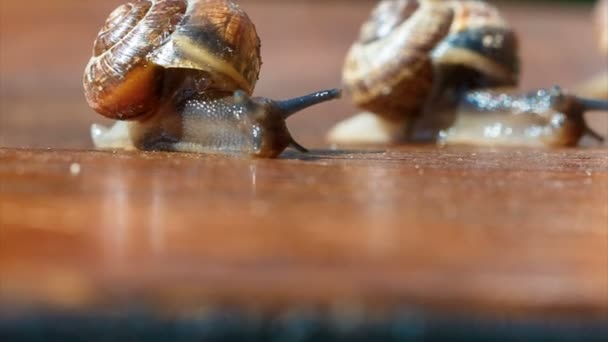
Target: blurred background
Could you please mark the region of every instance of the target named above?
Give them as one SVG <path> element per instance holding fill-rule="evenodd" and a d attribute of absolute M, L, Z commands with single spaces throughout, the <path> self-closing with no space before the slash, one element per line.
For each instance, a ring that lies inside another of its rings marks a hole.
<path fill-rule="evenodd" d="M 107 15 L 124 0 L 91 1 L 74 0 L 34 1 L 0 0 L 0 147 L 62 148 L 90 149 L 89 127 L 92 122 L 107 122 L 90 110 L 84 100 L 81 84 L 82 71 L 89 58 L 93 42 Z M 263 66 L 256 94 L 275 98 L 289 97 L 315 90 L 339 85 L 344 55 L 376 1 L 315 1 L 243 0 L 239 2 L 256 24 L 262 43 Z M 598 52 L 591 19 L 591 1 L 505 1 L 496 2 L 520 35 L 523 64 L 522 89 L 560 84 L 568 89 L 595 73 L 606 63 Z M 314 108 L 289 121 L 295 139 L 308 146 L 325 146 L 324 136 L 333 123 L 352 114 L 356 109 L 345 100 Z M 591 114 L 593 125 L 603 132 L 608 131 L 606 120 Z"/>
<path fill-rule="evenodd" d="M 353 300 L 358 295 L 380 301 L 456 308 L 456 317 L 475 308 L 498 308 L 498 332 L 527 340 L 501 321 L 510 314 L 539 313 L 540 318 L 585 312 L 605 318 L 606 278 L 606 193 L 608 183 L 605 148 L 500 153 L 463 150 L 441 150 L 433 148 L 383 155 L 379 151 L 353 163 L 349 155 L 331 159 L 276 162 L 224 158 L 208 163 L 189 155 L 171 160 L 163 154 L 120 158 L 104 153 L 4 151 L 0 173 L 0 243 L 0 290 L 0 341 L 2 329 L 27 330 L 33 327 L 2 323 L 1 306 L 16 293 L 27 300 L 56 303 L 61 308 L 91 303 L 109 312 L 107 304 L 148 303 L 168 310 L 168 315 L 193 310 L 204 318 L 200 304 L 209 298 L 249 306 L 257 300 L 274 306 L 284 298 L 319 300 L 330 298 Z M 109 13 L 125 0 L 0 0 L 0 147 L 24 147 L 58 149 L 92 149 L 88 128 L 92 122 L 109 123 L 87 107 L 80 82 L 95 38 Z M 238 0 L 255 24 L 262 41 L 263 66 L 256 94 L 278 99 L 340 85 L 343 58 L 376 1 Z M 570 90 L 608 66 L 597 47 L 591 14 L 593 1 L 504 1 L 496 3 L 519 34 L 523 70 L 520 87 L 525 90 L 558 84 Z M 296 140 L 308 147 L 327 147 L 324 137 L 331 125 L 357 111 L 347 99 L 317 106 L 290 120 L 289 127 Z M 415 314 L 403 318 L 414 333 L 435 328 Z M 588 113 L 593 128 L 608 135 L 607 114 Z M 81 328 L 77 321 L 46 321 L 46 330 Z M 348 312 L 347 318 L 361 318 L 359 308 L 339 302 L 334 310 Z M 549 324 L 558 340 L 577 340 L 577 335 L 562 334 L 558 324 Z M 154 324 L 150 330 L 135 321 L 137 331 L 145 330 L 151 337 L 167 326 Z M 338 331 L 349 330 L 346 321 L 337 321 Z M 215 320 L 203 325 L 195 321 L 196 328 L 215 327 Z M 471 330 L 457 319 L 453 329 Z"/>

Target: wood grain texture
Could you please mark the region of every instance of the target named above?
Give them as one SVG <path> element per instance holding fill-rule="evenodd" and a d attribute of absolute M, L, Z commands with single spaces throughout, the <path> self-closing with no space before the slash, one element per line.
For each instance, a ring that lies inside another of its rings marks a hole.
<path fill-rule="evenodd" d="M 0 309 L 33 309 L 116 310 L 142 305 L 161 312 L 189 313 L 215 304 L 267 310 L 286 307 L 365 308 L 382 309 L 413 306 L 444 312 L 523 316 L 608 317 L 608 152 L 605 147 L 554 150 L 447 148 L 416 146 L 356 151 L 331 151 L 323 137 L 332 124 L 356 111 L 347 100 L 320 106 L 288 121 L 296 140 L 318 149 L 307 156 L 288 151 L 280 160 L 255 160 L 181 154 L 90 151 L 89 124 L 104 121 L 87 109 L 79 82 L 95 35 L 107 14 L 121 1 L 58 0 L 51 2 L 0 1 L 0 147 L 0 226 Z M 287 97 L 338 84 L 344 55 L 373 2 L 327 2 L 321 7 L 313 2 L 241 1 L 260 31 L 264 64 L 257 94 L 275 97 Z M 555 6 L 551 8 L 504 4 L 505 14 L 521 34 L 524 90 L 557 83 L 571 88 L 606 64 L 596 52 L 588 7 Z M 603 113 L 590 114 L 595 129 L 608 134 L 608 121 Z"/>
<path fill-rule="evenodd" d="M 184 311 L 204 305 L 238 303 L 266 308 L 279 304 L 355 305 L 380 307 L 416 304 L 445 309 L 491 313 L 606 314 L 608 309 L 608 161 L 604 150 L 523 151 L 517 150 L 440 149 L 419 147 L 375 152 L 314 152 L 309 155 L 289 154 L 281 160 L 255 160 L 179 154 L 0 150 L 0 211 L 1 223 L 0 274 L 2 278 L 2 299 L 80 308 L 144 303 Z"/>

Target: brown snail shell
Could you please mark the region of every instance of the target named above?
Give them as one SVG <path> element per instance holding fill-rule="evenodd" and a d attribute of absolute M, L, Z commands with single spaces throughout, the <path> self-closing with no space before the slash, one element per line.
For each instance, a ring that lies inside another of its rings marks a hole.
<path fill-rule="evenodd" d="M 119 6 L 109 17 L 94 44 L 94 54 L 85 70 L 84 79 L 85 96 L 90 106 L 102 115 L 115 119 L 131 119 L 148 114 L 157 107 L 162 99 L 164 69 L 177 68 L 197 70 L 201 72 L 198 82 L 204 85 L 204 89 L 230 92 L 239 89 L 252 94 L 261 66 L 260 41 L 253 24 L 246 13 L 229 1 L 218 0 L 139 0 Z"/>
<path fill-rule="evenodd" d="M 443 82 L 463 79 L 462 74 L 468 72 L 476 75 L 465 79 L 473 85 L 511 85 L 517 82 L 519 70 L 515 35 L 502 18 L 496 8 L 481 1 L 386 0 L 382 0 L 375 8 L 370 18 L 362 27 L 359 39 L 352 46 L 346 58 L 343 76 L 344 86 L 359 107 L 393 121 L 399 121 L 404 117 L 419 114 L 439 81 Z"/>
<path fill-rule="evenodd" d="M 606 56 L 608 56 L 608 0 L 600 0 L 597 4 L 595 10 L 595 19 L 596 29 L 598 40 L 598 44 L 601 52 Z"/>
<path fill-rule="evenodd" d="M 576 93 L 580 95 L 595 98 L 608 99 L 608 63 L 605 63 L 600 71 L 582 82 L 576 88 Z M 608 0 L 601 0 L 596 5 L 594 11 L 594 27 L 597 38 L 598 49 L 604 58 L 608 58 Z"/>
<path fill-rule="evenodd" d="M 452 0 L 443 2 L 454 12 L 453 20 L 448 34 L 432 52 L 432 59 L 438 81 L 436 87 L 467 87 L 471 88 L 512 86 L 518 84 L 520 71 L 518 39 L 515 33 L 501 15 L 497 8 L 481 1 L 464 1 Z"/>

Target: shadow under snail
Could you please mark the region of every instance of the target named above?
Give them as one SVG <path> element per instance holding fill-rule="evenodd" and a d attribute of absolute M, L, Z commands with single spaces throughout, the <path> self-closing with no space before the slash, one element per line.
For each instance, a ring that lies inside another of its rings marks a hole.
<path fill-rule="evenodd" d="M 432 140 L 447 144 L 531 146 L 575 146 L 584 134 L 602 140 L 601 136 L 589 129 L 582 115 L 589 110 L 608 110 L 608 102 L 581 98 L 564 92 L 558 87 L 543 89 L 524 94 L 507 93 L 503 88 L 516 86 L 519 78 L 518 38 L 495 7 L 482 1 L 430 0 L 382 0 L 375 8 L 367 22 L 362 26 L 359 38 L 351 48 L 346 58 L 343 73 L 344 88 L 352 97 L 356 105 L 366 111 L 337 124 L 327 136 L 331 142 L 341 144 L 382 143 L 424 140 Z"/>
<path fill-rule="evenodd" d="M 251 97 L 261 68 L 260 41 L 254 25 L 244 11 L 236 4 L 228 0 L 136 0 L 119 7 L 112 12 L 94 43 L 93 55 L 85 70 L 83 82 L 87 101 L 94 110 L 109 118 L 119 120 L 111 129 L 94 124 L 91 131 L 95 146 L 102 148 L 128 148 L 206 153 L 241 154 L 259 157 L 277 157 L 287 146 L 306 151 L 292 138 L 284 121 L 292 114 L 313 105 L 340 97 L 340 91 L 336 89 L 318 92 L 291 100 L 277 101 L 259 97 Z"/>

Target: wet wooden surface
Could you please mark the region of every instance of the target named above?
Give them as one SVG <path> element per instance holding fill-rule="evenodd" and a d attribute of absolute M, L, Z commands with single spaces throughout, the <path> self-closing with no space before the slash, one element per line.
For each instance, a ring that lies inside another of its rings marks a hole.
<path fill-rule="evenodd" d="M 102 121 L 87 108 L 80 90 L 81 73 L 99 25 L 118 1 L 88 2 L 63 0 L 39 3 L 35 11 L 17 1 L 0 1 L 0 159 L 0 308 L 103 309 L 145 305 L 161 312 L 186 312 L 210 305 L 230 304 L 250 308 L 302 307 L 313 305 L 355 308 L 418 307 L 435 310 L 481 314 L 608 316 L 608 150 L 603 146 L 555 150 L 400 147 L 362 151 L 330 151 L 323 136 L 332 123 L 355 112 L 347 100 L 321 106 L 288 122 L 297 140 L 317 149 L 307 156 L 288 151 L 280 160 L 254 160 L 181 154 L 91 151 L 87 125 Z M 321 8 L 317 3 L 248 1 L 242 3 L 258 26 L 263 42 L 264 67 L 257 93 L 275 97 L 286 97 L 339 84 L 341 58 L 373 3 L 335 2 Z M 601 68 L 604 62 L 596 52 L 587 7 L 529 7 L 505 5 L 506 14 L 521 33 L 524 66 L 523 89 L 558 83 L 571 88 Z M 596 129 L 608 133 L 605 115 L 593 112 L 589 117 Z"/>

